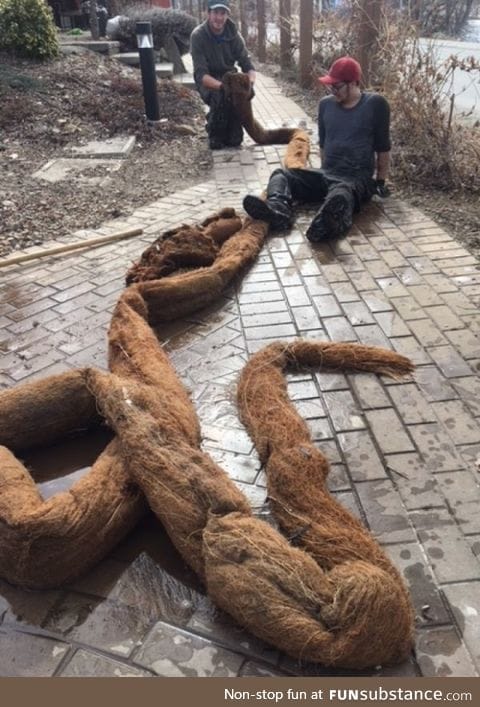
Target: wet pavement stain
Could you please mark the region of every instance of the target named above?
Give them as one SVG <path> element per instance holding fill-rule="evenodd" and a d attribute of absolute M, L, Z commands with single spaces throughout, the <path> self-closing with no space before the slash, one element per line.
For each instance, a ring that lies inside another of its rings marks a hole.
<path fill-rule="evenodd" d="M 35 301 L 34 293 L 32 294 L 28 293 L 26 289 L 22 289 L 22 285 L 7 283 L 2 290 L 0 300 L 0 304 L 5 303 L 16 309 L 21 309 L 31 304 Z"/>
<path fill-rule="evenodd" d="M 417 644 L 417 658 L 424 676 L 439 676 L 457 675 L 470 676 L 475 675 L 475 670 L 469 655 L 456 632 L 453 628 L 439 628 L 420 632 Z"/>
<path fill-rule="evenodd" d="M 23 461 L 37 484 L 42 497 L 46 499 L 58 493 L 66 491 L 80 478 L 88 472 L 100 454 L 113 437 L 113 433 L 104 425 L 93 430 L 72 436 L 60 441 L 49 447 L 32 449 L 22 455 Z"/>
<path fill-rule="evenodd" d="M 428 555 L 433 559 L 440 559 L 444 557 L 444 553 L 440 548 L 432 547 L 428 547 L 427 550 Z"/>

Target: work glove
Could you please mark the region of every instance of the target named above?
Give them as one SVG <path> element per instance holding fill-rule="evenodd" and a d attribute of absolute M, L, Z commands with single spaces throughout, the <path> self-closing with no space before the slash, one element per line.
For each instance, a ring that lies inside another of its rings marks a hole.
<path fill-rule="evenodd" d="M 389 197 L 391 193 L 389 189 L 386 185 L 384 179 L 376 179 L 375 181 L 376 189 L 376 193 L 379 197 L 384 198 L 385 198 Z"/>

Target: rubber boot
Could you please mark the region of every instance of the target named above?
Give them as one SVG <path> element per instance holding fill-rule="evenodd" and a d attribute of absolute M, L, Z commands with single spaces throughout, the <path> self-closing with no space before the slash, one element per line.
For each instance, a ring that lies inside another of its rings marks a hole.
<path fill-rule="evenodd" d="M 243 208 L 251 218 L 258 220 L 265 221 L 275 230 L 287 230 L 291 227 L 293 219 L 292 208 L 286 199 L 279 197 L 269 197 L 265 200 L 253 195 L 247 195 L 243 201 Z"/>
<path fill-rule="evenodd" d="M 306 235 L 308 240 L 312 242 L 318 242 L 333 239 L 338 239 L 346 236 L 351 227 L 353 222 L 354 198 L 352 192 L 347 188 L 337 187 L 328 194 L 322 206 L 315 216 L 308 229 Z"/>

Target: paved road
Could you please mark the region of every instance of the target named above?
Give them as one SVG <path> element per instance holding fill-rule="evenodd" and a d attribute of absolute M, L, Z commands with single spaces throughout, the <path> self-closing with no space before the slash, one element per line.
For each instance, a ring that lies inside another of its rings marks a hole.
<path fill-rule="evenodd" d="M 457 114 L 468 113 L 473 110 L 472 116 L 474 120 L 480 119 L 480 71 L 471 72 L 467 72 L 457 69 L 454 73 L 452 86 L 447 88 L 448 96 L 455 94 L 455 103 Z M 420 39 L 421 45 L 424 50 L 432 47 L 440 65 L 452 55 L 456 55 L 461 59 L 465 59 L 473 55 L 477 61 L 480 61 L 480 43 L 448 40 L 440 40 Z"/>

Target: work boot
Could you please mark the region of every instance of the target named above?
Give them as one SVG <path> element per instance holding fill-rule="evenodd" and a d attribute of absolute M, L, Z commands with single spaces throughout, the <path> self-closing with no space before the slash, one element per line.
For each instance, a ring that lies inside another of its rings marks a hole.
<path fill-rule="evenodd" d="M 216 150 L 225 148 L 225 143 L 219 138 L 215 136 L 210 136 L 209 139 L 209 148 L 212 150 Z"/>
<path fill-rule="evenodd" d="M 272 229 L 277 230 L 288 230 L 292 224 L 292 211 L 289 205 L 278 199 L 271 198 L 264 200 L 253 195 L 247 195 L 243 201 L 243 207 L 250 217 L 257 220 L 265 221 L 271 225 Z"/>
<path fill-rule="evenodd" d="M 314 218 L 307 231 L 306 236 L 309 241 L 316 242 L 344 237 L 352 226 L 352 206 L 347 196 L 341 193 L 337 193 L 327 198 L 322 207 Z"/>

